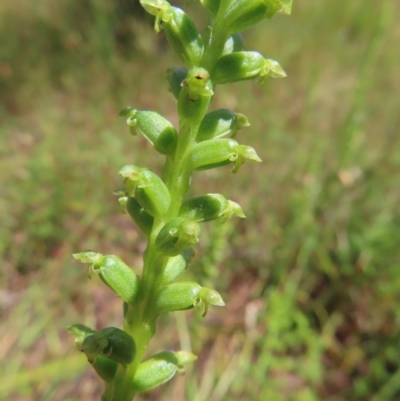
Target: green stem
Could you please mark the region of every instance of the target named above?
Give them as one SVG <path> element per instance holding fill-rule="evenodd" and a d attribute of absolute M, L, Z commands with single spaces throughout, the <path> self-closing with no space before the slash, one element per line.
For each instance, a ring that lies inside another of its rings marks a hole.
<path fill-rule="evenodd" d="M 211 74 L 215 64 L 218 60 L 222 54 L 224 47 L 229 35 L 223 28 L 223 21 L 219 24 L 217 23 L 221 20 L 215 20 L 215 24 L 211 28 L 210 41 L 205 50 L 200 66 L 204 68 Z"/>
<path fill-rule="evenodd" d="M 131 297 L 121 297 L 126 300 L 124 312 L 124 331 L 133 337 L 136 348 L 133 362 L 128 365 L 119 364 L 113 381 L 107 382 L 101 401 L 132 401 L 137 392 L 134 386 L 134 378 L 147 350 L 148 345 L 155 333 L 157 315 L 161 310 L 157 304 L 162 298 L 157 299 L 164 275 L 164 270 L 170 258 L 156 246 L 158 235 L 165 225 L 179 215 L 182 204 L 190 186 L 192 172 L 189 167 L 203 167 L 193 163 L 197 156 L 196 152 L 191 153 L 197 137 L 200 125 L 209 107 L 215 87 L 212 83 L 213 77 L 217 78 L 213 71 L 224 50 L 225 45 L 231 31 L 230 27 L 237 18 L 236 7 L 232 13 L 227 11 L 233 3 L 228 0 L 221 0 L 219 11 L 210 25 L 202 59 L 198 66 L 198 57 L 202 47 L 198 38 L 198 32 L 191 21 L 178 9 L 173 17 L 174 28 L 170 32 L 169 41 L 180 56 L 182 46 L 188 46 L 188 62 L 190 69 L 178 97 L 178 113 L 181 118 L 175 153 L 171 155 L 169 151 L 164 152 L 168 154 L 162 173 L 162 178 L 169 192 L 171 199 L 168 211 L 163 208 L 148 208 L 145 221 L 153 221 L 151 215 L 155 214 L 146 250 L 143 256 L 143 272 L 138 294 Z M 161 22 L 169 24 L 172 10 L 168 2 L 152 1 L 141 2 L 147 11 L 156 16 L 156 28 Z M 175 145 L 176 135 L 175 130 L 165 137 L 165 130 L 158 132 L 165 124 L 165 119 L 159 117 L 153 127 L 150 120 L 142 121 L 144 137 L 160 139 L 160 143 L 171 138 Z M 189 298 L 189 305 L 193 305 L 193 300 L 198 296 L 205 306 L 209 304 L 222 305 L 222 301 L 212 301 L 215 297 L 215 291 L 202 287 L 195 283 L 200 294 L 204 291 L 206 295 L 195 294 Z M 224 394 L 228 383 L 232 380 L 230 376 L 226 375 L 227 380 L 221 382 L 216 395 Z M 171 364 L 175 370 L 185 363 L 185 352 L 179 354 L 184 362 L 180 363 L 178 357 Z M 135 111 L 129 107 L 128 112 L 131 127 L 135 126 L 134 117 Z M 211 162 L 205 166 L 206 169 L 224 163 L 217 158 L 214 166 Z M 217 140 L 217 151 L 225 152 L 226 148 Z M 150 388 L 154 384 L 150 382 L 148 387 L 137 385 L 142 389 Z M 164 192 L 163 200 L 167 203 L 168 194 Z M 118 343 L 109 342 L 110 347 L 114 345 L 118 350 Z M 248 2 L 246 12 L 254 6 Z M 248 79 L 247 75 L 244 71 L 242 79 Z M 164 147 L 154 147 L 161 152 Z M 255 20 L 250 14 L 250 23 Z M 143 368 L 144 376 L 149 373 Z M 249 160 L 258 161 L 254 156 Z M 174 85 L 174 93 L 179 92 Z M 202 148 L 208 153 L 210 148 Z M 177 291 L 177 296 L 181 297 L 181 292 Z M 148 234 L 148 225 L 144 231 Z M 131 196 L 130 190 L 125 194 Z M 157 194 L 156 199 L 163 195 Z M 192 163 L 188 164 L 191 157 Z M 127 358 L 121 361 L 131 360 Z"/>
<path fill-rule="evenodd" d="M 155 245 L 156 237 L 166 222 L 178 216 L 183 200 L 189 189 L 192 172 L 186 168 L 189 154 L 195 142 L 200 124 L 208 108 L 211 98 L 199 110 L 196 116 L 180 121 L 180 126 L 177 145 L 174 156 L 167 158 L 163 169 L 162 176 L 171 196 L 171 203 L 168 213 L 162 217 L 156 217 L 149 237 L 148 246 L 143 257 L 143 269 L 141 290 L 135 305 L 129 305 L 124 322 L 124 330 L 134 338 L 136 345 L 136 354 L 133 362 L 125 367 L 120 364 L 113 382 L 107 384 L 101 401 L 132 401 L 136 393 L 133 387 L 133 381 L 136 371 L 144 356 L 149 342 L 155 333 L 155 327 L 154 304 L 156 300 L 156 294 L 161 284 L 163 272 L 169 258 L 158 253 Z M 200 66 L 211 72 L 216 62 L 222 54 L 225 43 L 229 35 L 223 29 L 224 21 L 216 19 L 211 28 L 211 35 Z M 193 102 L 188 98 L 186 102 Z"/>
<path fill-rule="evenodd" d="M 162 256 L 157 253 L 155 242 L 157 235 L 165 223 L 178 215 L 183 199 L 187 192 L 190 184 L 191 172 L 186 169 L 186 162 L 191 149 L 195 142 L 199 126 L 198 117 L 196 121 L 187 120 L 181 121 L 177 147 L 174 159 L 166 161 L 163 174 L 171 196 L 171 206 L 166 216 L 162 218 L 155 218 L 148 245 L 144 255 L 144 261 L 141 291 L 136 305 L 129 305 L 124 324 L 124 330 L 134 338 L 136 345 L 136 353 L 134 361 L 125 368 L 120 364 L 113 382 L 106 385 L 106 389 L 101 401 L 131 401 L 136 393 L 133 387 L 133 380 L 137 369 L 146 351 L 148 344 L 155 332 L 155 317 L 153 312 L 156 292 L 159 288 L 165 266 L 168 261 L 168 257 Z"/>

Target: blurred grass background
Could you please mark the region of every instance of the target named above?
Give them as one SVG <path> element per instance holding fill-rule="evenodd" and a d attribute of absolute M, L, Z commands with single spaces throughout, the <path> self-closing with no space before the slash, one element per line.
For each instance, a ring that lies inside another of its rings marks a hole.
<path fill-rule="evenodd" d="M 239 133 L 239 141 L 255 147 L 264 162 L 261 166 L 245 165 L 236 177 L 227 168 L 195 174 L 192 193 L 220 192 L 241 204 L 249 218 L 218 227 L 206 224 L 198 254 L 188 276 L 223 293 L 226 308 L 213 308 L 204 320 L 192 312 L 164 316 L 148 354 L 164 349 L 192 348 L 199 358 L 192 370 L 158 389 L 142 395 L 139 400 L 244 401 L 383 401 L 400 400 L 400 142 L 399 138 L 400 116 L 400 25 L 396 23 L 400 3 L 395 0 L 354 0 L 350 2 L 296 0 L 291 17 L 279 16 L 245 33 L 246 46 L 280 62 L 288 73 L 288 79 L 267 81 L 262 87 L 251 81 L 218 88 L 213 107 L 229 107 L 250 117 L 251 127 Z M 2 266 L 0 273 L 0 398 L 10 400 L 98 400 L 102 386 L 64 328 L 77 321 L 94 327 L 121 326 L 121 303 L 98 279 L 87 280 L 85 268 L 72 260 L 71 253 L 87 249 L 118 255 L 139 271 L 145 242 L 127 216 L 121 215 L 112 191 L 120 186 L 117 170 L 127 162 L 160 170 L 163 161 L 140 137 L 132 138 L 118 113 L 125 105 L 156 110 L 176 124 L 175 103 L 164 80 L 165 69 L 179 64 L 162 37 L 152 31 L 152 19 L 143 13 L 135 0 L 0 1 L 0 214 L 0 247 Z M 200 24 L 205 22 L 193 1 L 183 4 Z"/>

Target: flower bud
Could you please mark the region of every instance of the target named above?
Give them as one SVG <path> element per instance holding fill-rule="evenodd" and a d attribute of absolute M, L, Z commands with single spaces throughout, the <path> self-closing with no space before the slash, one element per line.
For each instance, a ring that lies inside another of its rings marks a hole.
<path fill-rule="evenodd" d="M 101 330 L 91 335 L 86 337 L 80 350 L 85 353 L 90 363 L 93 364 L 97 361 L 97 357 L 100 356 L 104 357 L 121 364 L 125 365 L 129 364 L 133 361 L 136 351 L 135 343 L 132 337 L 124 331 L 114 327 L 110 327 Z"/>
<path fill-rule="evenodd" d="M 156 239 L 155 244 L 158 250 L 170 256 L 175 256 L 181 253 L 189 247 L 199 241 L 200 228 L 196 222 L 183 218 L 178 217 L 173 219 L 166 223 L 159 233 Z"/>
<path fill-rule="evenodd" d="M 99 376 L 106 382 L 110 382 L 114 379 L 118 366 L 118 362 L 115 361 L 107 358 L 100 355 L 98 355 L 94 362 L 92 364 L 93 367 Z"/>
<path fill-rule="evenodd" d="M 223 196 L 219 194 L 209 194 L 207 195 L 193 198 L 186 201 L 182 204 L 179 214 L 182 217 L 188 218 L 198 222 L 214 220 L 222 217 L 224 222 L 234 214 L 241 218 L 245 218 L 242 208 L 236 203 L 228 200 Z"/>
<path fill-rule="evenodd" d="M 188 164 L 188 168 L 191 170 L 204 170 L 222 166 L 232 163 L 235 164 L 231 172 L 236 173 L 240 167 L 246 160 L 252 162 L 260 162 L 261 160 L 255 151 L 252 147 L 238 144 L 234 139 L 222 138 L 203 141 L 194 145 L 190 154 Z"/>
<path fill-rule="evenodd" d="M 127 119 L 127 123 L 133 131 L 133 133 L 137 132 L 146 138 L 153 147 L 160 153 L 166 155 L 170 155 L 175 151 L 177 140 L 177 132 L 171 123 L 159 114 L 153 111 L 145 110 L 137 111 L 139 110 L 132 109 L 130 114 Z"/>
<path fill-rule="evenodd" d="M 148 391 L 157 387 L 171 379 L 175 375 L 176 371 L 182 372 L 186 364 L 196 361 L 197 357 L 188 351 L 180 351 L 176 352 L 168 351 L 164 351 L 142 362 L 139 366 L 137 370 L 133 381 L 133 385 L 136 391 L 141 392 Z"/>
<path fill-rule="evenodd" d="M 149 236 L 151 232 L 154 220 L 153 216 L 152 216 L 143 209 L 135 198 L 130 197 L 126 197 L 125 209 L 137 225 L 144 235 Z"/>
<path fill-rule="evenodd" d="M 162 29 L 161 24 L 172 19 L 172 7 L 168 1 L 162 0 L 139 0 L 144 9 L 150 14 L 156 17 L 155 19 L 154 28 L 157 33 Z"/>
<path fill-rule="evenodd" d="M 222 56 L 217 62 L 212 73 L 211 78 L 214 85 L 221 84 L 255 78 L 259 77 L 263 78 L 267 77 L 278 78 L 286 77 L 286 74 L 277 61 L 266 59 L 258 52 L 250 51 L 241 51 Z"/>
<path fill-rule="evenodd" d="M 244 47 L 243 36 L 239 33 L 234 34 L 230 35 L 225 44 L 223 50 L 222 55 L 229 54 L 235 52 L 242 51 Z"/>
<path fill-rule="evenodd" d="M 156 295 L 156 311 L 157 315 L 162 313 L 183 310 L 191 308 L 198 304 L 200 291 L 203 288 L 198 284 L 194 282 L 175 282 L 170 284 L 163 286 Z"/>
<path fill-rule="evenodd" d="M 221 0 L 199 0 L 202 6 L 209 11 L 214 15 L 216 15 L 218 11 L 219 5 Z"/>
<path fill-rule="evenodd" d="M 133 303 L 138 292 L 140 283 L 138 278 L 129 266 L 128 267 L 119 257 L 112 255 L 108 255 L 104 256 L 99 253 L 88 251 L 73 255 L 74 258 L 83 262 L 84 263 L 90 263 L 92 271 L 98 274 L 104 283 L 105 283 L 119 296 L 127 303 Z"/>
<path fill-rule="evenodd" d="M 151 390 L 169 381 L 175 374 L 177 370 L 177 359 L 174 352 L 170 351 L 165 351 L 154 356 L 142 362 L 137 369 L 133 382 L 133 386 L 137 392 L 143 392 Z"/>
<path fill-rule="evenodd" d="M 127 196 L 135 197 L 137 201 L 143 208 L 146 212 L 153 216 L 162 216 L 166 214 L 169 208 L 171 199 L 168 189 L 162 180 L 153 172 L 148 169 L 129 165 L 122 168 L 119 173 L 123 177 Z"/>
<path fill-rule="evenodd" d="M 162 26 L 164 30 L 167 40 L 178 56 L 188 67 L 198 66 L 203 55 L 204 46 L 202 38 L 194 23 L 183 10 L 176 7 L 171 7 L 171 18 L 164 20 Z"/>
<path fill-rule="evenodd" d="M 179 95 L 178 102 L 178 113 L 181 119 L 184 120 L 189 119 L 195 123 L 199 122 L 202 120 L 212 98 L 213 92 L 209 74 L 207 70 L 195 67 L 190 70 L 182 83 L 182 89 Z"/>
<path fill-rule="evenodd" d="M 206 69 L 199 67 L 194 67 L 188 71 L 186 78 L 182 81 L 182 87 L 187 88 L 188 99 L 194 102 L 198 100 L 200 96 L 212 96 L 213 92 L 210 81 L 210 75 Z"/>
<path fill-rule="evenodd" d="M 102 356 L 98 355 L 91 364 L 101 378 L 105 381 L 111 381 L 114 377 L 118 366 L 117 362 L 113 361 Z M 77 324 L 67 327 L 67 330 L 76 337 L 75 340 L 76 345 L 79 351 L 83 350 L 82 349 L 82 345 L 86 337 L 98 333 L 96 331 L 84 325 L 80 324 Z"/>
<path fill-rule="evenodd" d="M 171 282 L 176 278 L 183 272 L 186 270 L 190 262 L 194 255 L 194 250 L 190 248 L 186 250 L 181 254 L 173 257 L 170 257 L 166 266 L 163 273 L 162 284 L 167 284 Z"/>
<path fill-rule="evenodd" d="M 177 100 L 182 89 L 182 83 L 186 77 L 188 73 L 188 69 L 184 67 L 172 67 L 167 70 L 166 78 L 169 84 L 169 90 Z"/>
<path fill-rule="evenodd" d="M 162 216 L 167 213 L 170 205 L 170 194 L 168 189 L 160 177 L 150 170 L 144 169 L 142 172 L 141 180 L 137 187 L 135 197 L 139 204 L 150 214 L 154 216 Z"/>
<path fill-rule="evenodd" d="M 199 142 L 206 140 L 215 138 L 219 138 L 228 134 L 231 132 L 235 132 L 242 128 L 250 125 L 247 117 L 242 114 L 238 113 L 234 113 L 228 109 L 219 109 L 212 112 L 206 114 L 202 121 L 197 134 L 196 141 Z"/>
<path fill-rule="evenodd" d="M 289 15 L 291 11 L 292 0 L 240 0 L 236 1 L 228 0 L 221 0 L 217 18 L 219 17 L 224 19 L 224 24 L 231 33 L 236 33 L 241 32 L 255 25 L 262 20 L 272 18 L 276 13 L 281 12 Z"/>

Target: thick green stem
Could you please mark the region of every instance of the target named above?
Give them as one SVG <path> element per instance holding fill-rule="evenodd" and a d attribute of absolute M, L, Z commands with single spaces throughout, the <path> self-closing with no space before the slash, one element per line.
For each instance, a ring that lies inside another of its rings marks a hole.
<path fill-rule="evenodd" d="M 161 229 L 172 219 L 178 217 L 182 203 L 189 189 L 192 171 L 188 166 L 188 162 L 191 150 L 196 143 L 196 138 L 201 123 L 212 99 L 201 93 L 198 97 L 196 91 L 192 92 L 184 86 L 178 100 L 178 112 L 181 118 L 176 147 L 173 155 L 168 154 L 162 174 L 163 180 L 168 189 L 171 199 L 168 211 L 160 216 L 155 215 L 148 241 L 148 245 L 143 257 L 143 271 L 140 289 L 134 304 L 129 304 L 125 313 L 124 330 L 132 336 L 136 345 L 136 352 L 133 362 L 127 366 L 119 365 L 113 381 L 107 384 L 101 401 L 132 401 L 136 393 L 133 381 L 137 370 L 146 352 L 148 344 L 155 333 L 157 295 L 162 282 L 164 270 L 170 258 L 156 248 L 156 239 Z M 226 22 L 223 18 L 216 18 L 210 28 L 210 35 L 206 44 L 201 62 L 199 67 L 212 75 L 215 64 L 222 55 L 229 33 L 224 26 Z M 156 8 L 155 10 L 146 3 L 151 13 L 160 11 Z M 194 75 L 194 79 L 202 79 L 203 76 Z M 212 85 L 210 85 L 208 96 L 212 93 Z M 173 38 L 179 41 L 179 35 Z M 183 83 L 190 85 L 189 81 Z"/>
<path fill-rule="evenodd" d="M 136 353 L 134 361 L 125 368 L 120 364 L 113 382 L 106 385 L 106 389 L 101 401 L 131 401 L 135 395 L 135 391 L 133 387 L 133 380 L 137 369 L 146 352 L 147 346 L 155 332 L 155 317 L 153 312 L 156 292 L 159 288 L 165 266 L 168 261 L 168 257 L 160 255 L 155 248 L 155 240 L 163 225 L 172 218 L 177 217 L 184 197 L 188 190 L 192 172 L 187 170 L 186 163 L 188 155 L 195 141 L 200 122 L 206 111 L 205 109 L 203 115 L 194 122 L 190 120 L 181 121 L 177 147 L 174 159 L 166 161 L 163 174 L 169 191 L 171 195 L 171 206 L 166 216 L 162 218 L 159 217 L 155 219 L 149 238 L 148 246 L 145 252 L 141 290 L 136 305 L 129 305 L 124 322 L 124 330 L 134 338 L 136 345 Z"/>
<path fill-rule="evenodd" d="M 217 20 L 215 25 L 211 27 L 210 41 L 206 47 L 200 66 L 204 68 L 211 74 L 215 64 L 218 60 L 222 53 L 226 42 L 230 34 L 223 29 L 223 23 L 221 27 L 219 23 L 219 26 Z"/>
<path fill-rule="evenodd" d="M 232 51 L 232 43 L 227 41 L 231 32 L 248 28 L 267 16 L 265 12 L 270 3 L 246 1 L 240 2 L 204 0 L 204 6 L 215 13 L 219 9 L 206 32 L 204 41 L 194 24 L 184 12 L 163 0 L 141 0 L 143 7 L 156 18 L 155 26 L 157 31 L 164 27 L 170 44 L 187 66 L 183 69 L 174 69 L 169 77 L 171 90 L 178 100 L 177 111 L 181 119 L 178 134 L 170 122 L 156 113 L 128 108 L 121 113 L 128 117 L 128 125 L 144 136 L 166 159 L 161 179 L 153 171 L 135 166 L 125 166 L 120 172 L 126 187 L 120 201 L 149 240 L 143 256 L 143 270 L 141 280 L 118 258 L 113 255 L 104 256 L 93 252 L 85 252 L 74 256 L 85 263 L 91 263 L 102 278 L 124 301 L 124 330 L 109 328 L 96 332 L 82 325 L 71 326 L 83 351 L 91 363 L 99 363 L 96 357 L 108 358 L 110 369 L 97 370 L 99 365 L 94 366 L 106 383 L 102 401 L 132 401 L 137 392 L 149 390 L 169 379 L 186 364 L 194 360 L 195 356 L 189 352 L 163 352 L 142 363 L 150 340 L 154 337 L 158 313 L 185 309 L 198 305 L 207 311 L 208 305 L 225 305 L 217 291 L 192 282 L 172 282 L 187 266 L 186 249 L 198 240 L 199 222 L 227 218 L 233 214 L 244 217 L 240 206 L 218 194 L 196 197 L 182 204 L 190 186 L 192 170 L 208 169 L 234 163 L 234 173 L 245 160 L 256 162 L 260 161 L 253 148 L 238 144 L 235 140 L 220 137 L 245 125 L 235 120 L 240 116 L 228 110 L 228 121 L 211 112 L 204 121 L 217 84 L 232 82 L 269 74 L 273 77 L 282 77 L 284 73 L 276 69 L 276 62 L 254 57 L 254 52 L 238 52 L 221 56 Z M 272 6 L 286 10 L 291 7 L 286 0 L 274 0 Z M 177 256 L 165 271 L 170 255 Z M 116 335 L 107 337 L 108 329 Z M 200 126 L 203 131 L 198 135 Z"/>

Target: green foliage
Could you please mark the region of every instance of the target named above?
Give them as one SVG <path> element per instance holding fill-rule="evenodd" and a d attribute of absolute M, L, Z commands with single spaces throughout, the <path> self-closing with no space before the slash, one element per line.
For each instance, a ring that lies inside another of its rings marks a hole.
<path fill-rule="evenodd" d="M 285 395 L 285 381 L 273 380 L 269 379 L 272 370 L 279 371 L 294 375 L 311 389 L 320 382 L 322 371 L 322 355 L 326 348 L 323 336 L 313 331 L 309 319 L 296 305 L 295 292 L 291 286 L 293 282 L 289 281 L 284 290 L 272 289 L 266 298 L 267 304 L 266 312 L 263 318 L 267 329 L 266 335 L 260 342 L 259 358 L 257 364 L 253 365 L 250 374 L 257 377 L 256 381 L 261 383 L 264 377 L 269 383 L 258 389 L 261 393 L 262 398 L 267 399 L 271 397 L 284 400 L 300 400 L 303 395 Z M 316 393 L 311 391 L 307 399 L 316 399 Z M 312 392 L 314 398 L 310 396 Z"/>
<path fill-rule="evenodd" d="M 1 5 L 1 18 L 0 35 L 7 38 L 7 46 L 2 46 L 0 50 L 0 60 L 4 63 L 10 63 L 11 70 L 5 81 L 0 81 L 0 97 L 7 99 L 8 95 L 3 91 L 12 89 L 13 92 L 32 77 L 32 73 L 39 71 L 47 75 L 54 84 L 62 85 L 72 69 L 75 77 L 87 79 L 88 75 L 87 66 L 101 60 L 105 69 L 113 69 L 113 58 L 116 51 L 127 55 L 132 55 L 132 48 L 138 50 L 138 19 L 146 18 L 146 14 L 138 2 L 134 1 L 120 0 L 116 2 L 111 2 L 104 0 L 85 0 L 75 3 L 70 1 L 60 2 L 56 4 L 50 0 L 41 1 L 40 6 L 29 0 L 19 0 Z M 27 71 L 28 64 L 31 72 Z"/>
<path fill-rule="evenodd" d="M 85 336 L 80 347 L 105 383 L 102 401 L 131 401 L 137 393 L 151 389 L 172 377 L 178 364 L 156 358 L 145 362 L 149 367 L 143 370 L 143 377 L 135 380 L 145 351 L 155 332 L 155 320 L 163 313 L 185 310 L 195 307 L 201 309 L 205 318 L 210 305 L 225 306 L 222 296 L 215 290 L 190 281 L 172 282 L 163 286 L 164 271 L 172 259 L 174 264 L 173 273 L 168 268 L 166 276 L 169 281 L 181 271 L 180 264 L 175 268 L 175 258 L 185 253 L 199 241 L 200 229 L 199 222 L 219 219 L 221 224 L 234 215 L 245 217 L 240 206 L 218 194 L 200 196 L 184 201 L 191 184 L 193 171 L 211 169 L 233 163 L 232 172 L 236 173 L 245 161 L 261 162 L 255 150 L 232 139 L 219 137 L 213 124 L 209 125 L 207 112 L 214 95 L 214 88 L 219 84 L 246 80 L 259 77 L 277 78 L 287 76 L 277 62 L 266 59 L 258 52 L 235 51 L 235 45 L 225 46 L 231 33 L 239 33 L 238 25 L 246 29 L 265 18 L 269 18 L 283 9 L 281 1 L 270 1 L 266 6 L 256 0 L 236 2 L 232 7 L 222 0 L 216 18 L 210 18 L 206 40 L 201 36 L 195 24 L 185 12 L 163 0 L 144 0 L 140 2 L 148 12 L 156 17 L 154 26 L 157 33 L 162 29 L 171 47 L 189 70 L 182 81 L 168 79 L 183 89 L 174 91 L 177 95 L 177 113 L 180 119 L 178 133 L 169 121 L 156 112 L 142 111 L 127 107 L 119 114 L 128 117 L 127 124 L 144 136 L 155 150 L 166 156 L 162 178 L 149 169 L 131 165 L 124 166 L 119 172 L 124 184 L 124 189 L 115 193 L 123 195 L 119 201 L 123 211 L 130 209 L 130 214 L 147 236 L 147 246 L 144 254 L 141 281 L 119 257 L 89 251 L 73 255 L 77 259 L 91 265 L 91 269 L 123 300 L 124 330 L 110 327 Z M 117 371 L 95 367 L 99 356 L 121 364 Z M 232 122 L 227 131 L 235 131 L 236 114 L 230 112 Z M 265 8 L 260 18 L 254 19 L 254 13 L 259 11 L 259 5 Z M 199 136 L 212 139 L 196 141 Z M 129 198 L 137 200 L 135 204 L 129 203 Z M 254 10 L 249 3 L 256 3 Z M 226 22 L 224 12 L 229 16 Z"/>

